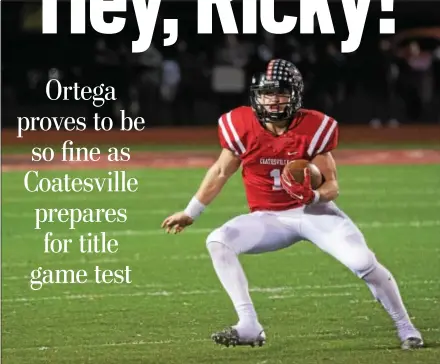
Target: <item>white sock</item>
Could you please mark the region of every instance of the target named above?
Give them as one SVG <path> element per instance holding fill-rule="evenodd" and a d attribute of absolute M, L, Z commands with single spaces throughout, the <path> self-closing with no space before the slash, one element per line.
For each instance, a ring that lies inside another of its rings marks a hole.
<path fill-rule="evenodd" d="M 214 242 L 210 242 L 207 247 L 212 259 L 213 265 L 217 275 L 221 283 L 232 301 L 239 318 L 239 322 L 238 326 L 250 326 L 252 327 L 259 326 L 257 315 L 250 297 L 248 287 L 248 282 L 237 255 L 234 251 L 222 243 Z"/>
<path fill-rule="evenodd" d="M 402 330 L 414 327 L 410 319 L 401 297 L 396 281 L 390 272 L 383 266 L 379 262 L 375 268 L 375 269 L 364 277 L 363 278 L 367 284 L 374 296 L 382 305 L 393 320 L 398 330 Z"/>

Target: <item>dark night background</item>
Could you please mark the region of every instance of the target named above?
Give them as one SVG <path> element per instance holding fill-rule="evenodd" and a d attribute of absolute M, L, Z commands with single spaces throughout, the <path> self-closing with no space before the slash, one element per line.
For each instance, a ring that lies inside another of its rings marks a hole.
<path fill-rule="evenodd" d="M 126 27 L 120 34 L 107 36 L 96 33 L 89 23 L 87 35 L 69 35 L 70 23 L 70 3 L 65 1 L 58 5 L 58 35 L 41 35 L 41 5 L 37 2 L 6 2 L 2 1 L 2 121 L 4 126 L 15 126 L 17 116 L 87 116 L 96 111 L 103 115 L 117 115 L 122 107 L 131 115 L 144 117 L 150 126 L 175 125 L 214 125 L 220 114 L 248 101 L 248 82 L 253 72 L 264 67 L 269 59 L 281 57 L 294 61 L 303 73 L 306 85 L 305 107 L 319 109 L 336 117 L 340 123 L 369 123 L 373 126 L 396 126 L 409 123 L 440 123 L 440 30 L 418 36 L 406 35 L 396 42 L 393 36 L 379 35 L 379 18 L 390 14 L 381 13 L 380 2 L 371 2 L 362 41 L 358 50 L 350 54 L 340 54 L 340 41 L 348 38 L 341 2 L 330 2 L 336 35 L 299 35 L 299 22 L 291 35 L 269 35 L 262 28 L 257 35 L 223 35 L 216 10 L 214 16 L 214 35 L 197 35 L 197 5 L 195 1 L 176 2 L 166 1 L 161 4 L 153 44 L 145 53 L 131 54 L 131 42 L 138 38 L 137 26 L 132 5 L 128 6 Z M 71 101 L 49 102 L 45 95 L 45 86 L 49 78 L 58 78 L 67 87 L 75 82 L 92 87 L 101 83 L 116 87 L 118 101 L 93 111 L 90 102 Z M 440 2 L 399 1 L 393 6 L 397 35 L 409 29 L 434 27 L 440 23 Z M 173 47 L 163 47 L 162 18 L 179 18 L 179 39 Z M 277 15 L 299 15 L 299 3 L 283 2 L 276 3 Z M 235 16 L 239 31 L 241 30 L 241 5 L 235 1 Z"/>

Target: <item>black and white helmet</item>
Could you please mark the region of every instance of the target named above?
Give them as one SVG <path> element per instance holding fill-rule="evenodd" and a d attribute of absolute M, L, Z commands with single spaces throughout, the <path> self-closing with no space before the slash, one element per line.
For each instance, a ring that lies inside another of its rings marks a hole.
<path fill-rule="evenodd" d="M 256 115 L 260 122 L 276 122 L 286 120 L 292 118 L 297 111 L 302 107 L 302 101 L 304 86 L 302 75 L 297 68 L 292 62 L 280 59 L 274 59 L 269 62 L 265 73 L 259 73 L 253 76 L 250 91 L 250 97 L 251 105 Z M 266 106 L 259 101 L 260 97 L 265 94 L 278 94 L 289 95 L 288 101 L 282 104 L 278 104 L 279 110 L 268 110 Z M 281 105 L 286 107 L 280 108 Z"/>

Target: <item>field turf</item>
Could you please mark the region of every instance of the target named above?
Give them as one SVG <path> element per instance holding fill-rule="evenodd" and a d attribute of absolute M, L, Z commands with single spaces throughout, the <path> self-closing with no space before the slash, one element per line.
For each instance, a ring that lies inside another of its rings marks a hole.
<path fill-rule="evenodd" d="M 235 313 L 214 272 L 205 247 L 205 239 L 209 231 L 236 215 L 247 211 L 240 175 L 233 178 L 220 196 L 195 224 L 181 235 L 167 235 L 158 227 L 166 215 L 183 208 L 196 189 L 205 169 L 154 169 L 130 170 L 127 175 L 139 178 L 140 190 L 133 194 L 50 194 L 25 192 L 23 185 L 24 172 L 7 172 L 2 175 L 2 357 L 4 364 L 52 363 L 57 364 L 139 364 L 233 363 L 246 364 L 329 364 L 440 364 L 440 165 L 414 166 L 339 166 L 341 193 L 338 203 L 360 227 L 377 256 L 395 275 L 400 284 L 402 294 L 415 323 L 423 333 L 428 348 L 412 352 L 401 352 L 391 321 L 362 282 L 344 267 L 309 243 L 303 242 L 283 251 L 257 256 L 242 256 L 257 310 L 269 338 L 266 346 L 259 348 L 220 348 L 210 341 L 210 333 L 236 322 Z M 131 284 L 99 285 L 95 283 L 46 285 L 39 291 L 32 291 L 29 286 L 30 271 L 41 266 L 45 269 L 86 269 L 92 282 L 95 265 L 105 269 L 132 269 Z M 34 230 L 35 208 L 127 208 L 127 223 L 79 224 L 76 230 L 69 230 L 66 223 L 45 224 L 41 231 Z M 80 234 L 104 231 L 119 242 L 119 251 L 114 254 L 79 254 L 77 240 Z M 46 231 L 54 232 L 54 237 L 74 239 L 71 252 L 64 254 L 43 254 L 43 236 Z M 106 171 L 69 171 L 72 176 L 104 176 Z M 43 176 L 61 176 L 62 171 L 44 171 Z"/>

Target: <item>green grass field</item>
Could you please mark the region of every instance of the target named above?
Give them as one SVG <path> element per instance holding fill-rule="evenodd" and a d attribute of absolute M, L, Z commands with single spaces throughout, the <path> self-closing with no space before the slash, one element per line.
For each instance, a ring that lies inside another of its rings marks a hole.
<path fill-rule="evenodd" d="M 181 235 L 167 235 L 158 227 L 165 216 L 184 207 L 196 189 L 205 170 L 130 170 L 128 175 L 139 178 L 140 188 L 136 194 L 50 194 L 25 192 L 23 185 L 24 172 L 3 173 L 2 230 L 2 359 L 5 364 L 51 363 L 136 364 L 236 363 L 243 364 L 313 364 L 324 363 L 347 364 L 435 364 L 440 362 L 440 165 L 425 166 L 379 166 L 339 167 L 341 194 L 338 203 L 359 225 L 377 256 L 395 275 L 411 315 L 424 336 L 428 348 L 413 352 L 401 352 L 391 321 L 362 282 L 341 265 L 309 243 L 303 242 L 283 251 L 257 256 L 242 256 L 260 318 L 269 339 L 263 348 L 220 348 L 210 341 L 210 333 L 236 322 L 235 313 L 212 268 L 205 246 L 205 239 L 210 230 L 236 215 L 247 211 L 240 176 L 232 179 L 221 195 L 196 223 Z M 92 282 L 94 266 L 112 270 L 130 267 L 132 284 L 106 285 L 93 283 L 46 285 L 39 291 L 31 291 L 29 284 L 29 273 L 40 266 L 46 269 L 86 269 Z M 79 224 L 76 230 L 68 230 L 67 223 L 44 224 L 41 231 L 34 230 L 36 208 L 127 208 L 127 223 Z M 76 241 L 80 234 L 103 231 L 120 242 L 117 254 L 80 254 Z M 54 238 L 73 238 L 72 252 L 64 254 L 44 254 L 43 236 L 46 231 L 54 232 Z M 70 171 L 75 176 L 104 176 L 106 171 Z M 65 172 L 45 171 L 43 176 L 60 176 Z"/>

